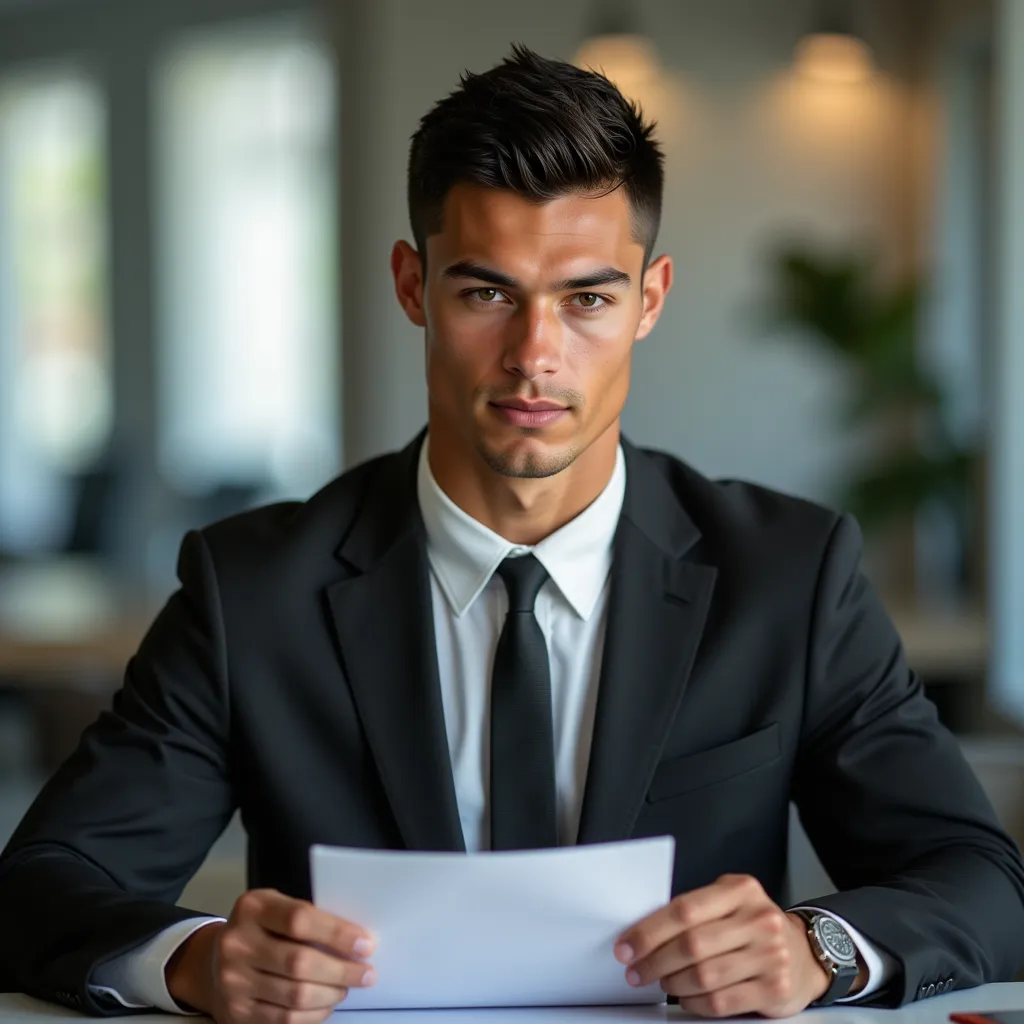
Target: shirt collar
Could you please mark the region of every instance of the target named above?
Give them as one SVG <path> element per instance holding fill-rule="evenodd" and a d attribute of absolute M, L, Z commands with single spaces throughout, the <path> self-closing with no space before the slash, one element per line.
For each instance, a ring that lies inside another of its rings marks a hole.
<path fill-rule="evenodd" d="M 513 544 L 467 514 L 451 500 L 434 479 L 428 460 L 429 435 L 421 447 L 417 480 L 417 494 L 427 536 L 429 561 L 454 615 L 462 616 L 484 589 L 499 564 L 508 556 L 532 552 L 548 571 L 548 575 L 579 617 L 589 619 L 605 584 L 612 561 L 612 544 L 625 496 L 626 470 L 622 447 L 618 447 L 613 475 L 604 490 L 582 513 L 533 547 Z"/>

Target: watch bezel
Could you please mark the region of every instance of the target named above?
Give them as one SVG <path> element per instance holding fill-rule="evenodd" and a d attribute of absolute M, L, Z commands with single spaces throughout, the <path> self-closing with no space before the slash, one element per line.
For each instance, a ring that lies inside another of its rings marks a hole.
<path fill-rule="evenodd" d="M 809 923 L 814 930 L 816 940 L 819 948 L 829 959 L 842 967 L 857 966 L 857 955 L 856 946 L 848 932 L 838 922 L 824 914 L 816 914 Z M 831 946 L 824 932 L 824 925 L 827 921 L 843 932 L 853 949 L 852 955 L 848 957 L 839 956 Z"/>

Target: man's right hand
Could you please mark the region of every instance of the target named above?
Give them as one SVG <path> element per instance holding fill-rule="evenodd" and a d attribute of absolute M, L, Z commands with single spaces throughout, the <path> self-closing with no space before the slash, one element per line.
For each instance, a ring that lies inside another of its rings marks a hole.
<path fill-rule="evenodd" d="M 310 904 L 271 890 L 252 890 L 240 896 L 227 923 L 208 924 L 197 931 L 176 951 L 164 972 L 170 995 L 183 1006 L 206 1013 L 222 1024 L 320 1024 L 347 995 L 349 988 L 372 986 L 376 974 L 365 958 L 373 952 L 373 940 L 366 931 Z"/>

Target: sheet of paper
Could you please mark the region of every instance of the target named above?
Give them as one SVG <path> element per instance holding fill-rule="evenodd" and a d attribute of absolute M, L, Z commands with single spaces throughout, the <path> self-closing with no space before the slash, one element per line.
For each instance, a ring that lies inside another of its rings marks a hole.
<path fill-rule="evenodd" d="M 436 1010 L 345 1010 L 344 1024 L 679 1024 L 692 1018 L 680 1012 L 677 1006 L 669 1007 L 663 1002 L 658 1004 L 613 1006 L 567 1007 L 468 1008 Z"/>
<path fill-rule="evenodd" d="M 378 978 L 373 988 L 351 991 L 340 1010 L 585 1005 L 619 1005 L 659 1002 L 665 997 L 657 984 L 635 990 L 625 980 L 625 968 L 613 957 L 614 942 L 625 928 L 669 901 L 675 842 L 670 836 L 624 842 L 536 851 L 466 854 L 352 850 L 318 846 L 311 849 L 312 888 L 316 905 L 371 931 L 378 945 L 372 959 Z"/>

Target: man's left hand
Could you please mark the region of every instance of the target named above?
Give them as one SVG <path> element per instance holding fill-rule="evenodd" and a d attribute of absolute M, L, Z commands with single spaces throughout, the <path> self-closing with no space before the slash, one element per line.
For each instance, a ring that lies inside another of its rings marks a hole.
<path fill-rule="evenodd" d="M 826 992 L 831 978 L 812 952 L 805 923 L 796 915 L 786 913 L 769 898 L 755 877 L 727 874 L 708 886 L 680 895 L 622 935 L 615 948 L 615 957 L 628 966 L 627 979 L 636 986 L 659 982 L 666 993 L 678 997 L 683 1010 L 708 1018 L 755 1013 L 770 1017 L 784 1017 L 800 1012 Z M 852 991 L 864 986 L 865 976 L 863 969 Z"/>

